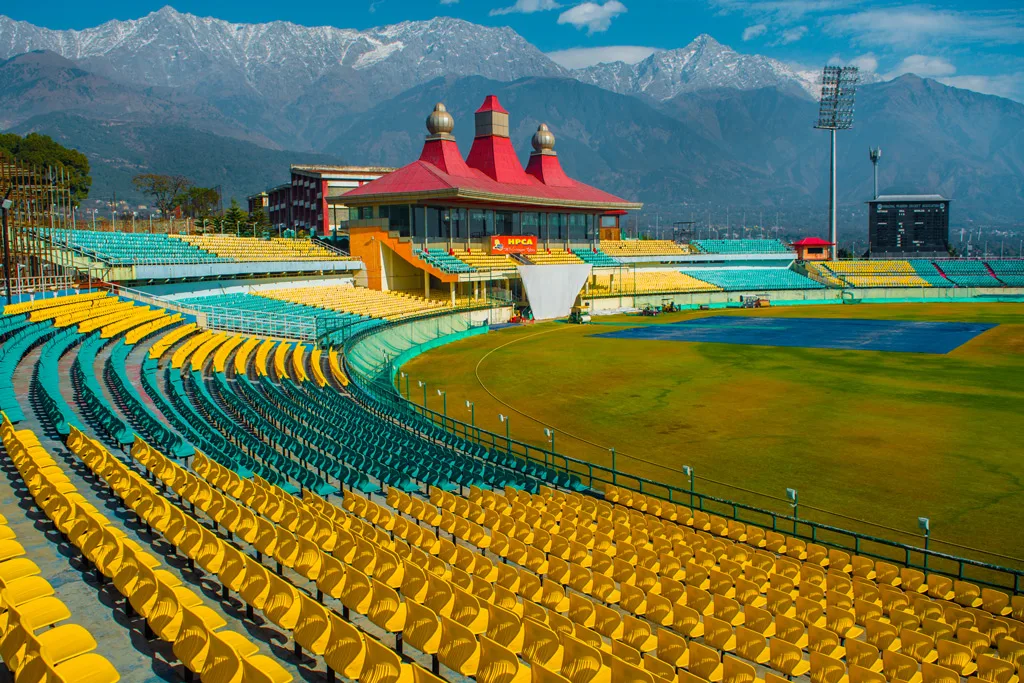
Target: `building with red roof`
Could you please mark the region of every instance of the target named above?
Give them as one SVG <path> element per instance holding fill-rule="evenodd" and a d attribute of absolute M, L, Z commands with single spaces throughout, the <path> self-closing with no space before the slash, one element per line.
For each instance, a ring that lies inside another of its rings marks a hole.
<path fill-rule="evenodd" d="M 792 243 L 792 247 L 796 250 L 798 259 L 806 261 L 825 260 L 829 260 L 831 248 L 835 243 L 818 237 L 807 237 Z"/>
<path fill-rule="evenodd" d="M 639 209 L 643 206 L 573 179 L 564 172 L 554 149 L 555 137 L 544 123 L 533 137 L 533 153 L 525 170 L 516 154 L 509 133 L 509 114 L 492 94 L 475 113 L 475 137 L 468 156 L 463 160 L 453 135 L 454 120 L 442 103 L 437 105 L 426 121 L 428 133 L 420 157 L 411 163 L 346 193 L 343 200 L 361 220 L 388 219 L 389 229 L 420 244 L 454 244 L 466 248 L 488 248 L 483 242 L 495 235 L 532 235 L 549 248 L 593 245 L 597 240 L 600 228 L 618 228 L 619 217 L 627 211 Z"/>

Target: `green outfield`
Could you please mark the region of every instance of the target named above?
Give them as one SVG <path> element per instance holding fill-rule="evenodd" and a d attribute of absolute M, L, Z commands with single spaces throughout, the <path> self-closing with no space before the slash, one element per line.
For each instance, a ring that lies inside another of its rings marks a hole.
<path fill-rule="evenodd" d="M 443 400 L 435 390 L 445 390 L 449 415 L 468 422 L 467 400 L 474 402 L 477 425 L 504 435 L 498 413 L 511 414 L 512 437 L 540 445 L 545 443 L 544 425 L 555 427 L 558 452 L 609 466 L 609 447 L 618 449 L 618 468 L 652 479 L 687 486 L 680 467 L 690 464 L 696 472 L 698 491 L 781 511 L 786 486 L 800 490 L 801 516 L 909 542 L 911 537 L 805 508 L 811 506 L 912 532 L 920 515 L 930 517 L 935 548 L 956 554 L 970 554 L 938 543 L 946 541 L 1020 557 L 1024 549 L 1024 304 L 986 303 L 821 306 L 683 313 L 653 318 L 614 316 L 584 327 L 553 323 L 500 330 L 430 351 L 406 365 L 413 401 L 424 400 L 418 380 L 426 382 L 428 407 L 441 412 Z M 598 338 L 592 335 L 625 326 L 672 322 L 705 315 L 740 315 L 998 323 L 995 327 L 946 355 L 835 350 Z M 1006 558 L 978 557 L 999 564 L 1020 566 Z"/>

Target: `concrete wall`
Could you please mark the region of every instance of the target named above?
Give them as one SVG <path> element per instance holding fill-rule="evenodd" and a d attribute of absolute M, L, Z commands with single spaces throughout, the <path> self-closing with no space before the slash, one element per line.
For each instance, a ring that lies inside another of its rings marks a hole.
<path fill-rule="evenodd" d="M 345 272 L 359 270 L 364 266 L 358 261 L 283 261 L 279 262 L 253 262 L 207 263 L 179 265 L 139 265 L 134 267 L 134 280 L 160 280 L 190 278 L 207 278 L 239 275 L 244 277 L 255 273 L 336 272 Z"/>

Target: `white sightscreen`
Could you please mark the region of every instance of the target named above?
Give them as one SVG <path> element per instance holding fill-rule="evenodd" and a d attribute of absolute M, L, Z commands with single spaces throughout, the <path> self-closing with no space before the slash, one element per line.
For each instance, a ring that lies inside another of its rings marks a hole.
<path fill-rule="evenodd" d="M 590 275 L 592 266 L 586 264 L 570 265 L 518 266 L 518 270 L 523 283 L 535 319 L 544 320 L 568 316 L 575 301 Z"/>

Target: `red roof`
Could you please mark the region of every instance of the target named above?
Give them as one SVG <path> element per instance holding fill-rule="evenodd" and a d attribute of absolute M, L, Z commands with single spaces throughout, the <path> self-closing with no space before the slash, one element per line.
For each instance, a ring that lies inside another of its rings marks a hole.
<path fill-rule="evenodd" d="M 610 210 L 640 209 L 642 205 L 628 201 L 568 177 L 560 166 L 557 155 L 532 154 L 528 169 L 524 170 L 509 138 L 501 136 L 487 135 L 475 138 L 468 158 L 463 162 L 454 140 L 427 139 L 418 160 L 346 193 L 346 200 L 366 199 L 413 201 L 440 197 L 502 203 L 532 204 Z M 506 113 L 494 95 L 487 97 L 479 112 L 492 111 Z"/>
<path fill-rule="evenodd" d="M 792 247 L 803 247 L 832 246 L 833 243 L 821 238 L 815 237 L 807 237 L 792 243 Z"/>
<path fill-rule="evenodd" d="M 508 115 L 510 113 L 504 109 L 498 100 L 497 96 L 493 95 L 488 95 L 481 106 L 475 113 L 480 113 L 492 111 Z"/>

